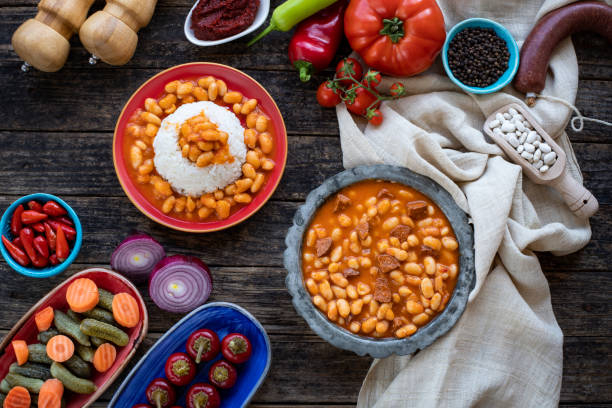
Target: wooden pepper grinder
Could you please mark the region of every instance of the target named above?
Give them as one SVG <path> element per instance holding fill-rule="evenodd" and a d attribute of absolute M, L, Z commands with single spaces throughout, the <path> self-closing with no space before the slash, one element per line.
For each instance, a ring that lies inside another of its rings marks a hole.
<path fill-rule="evenodd" d="M 32 66 L 43 72 L 55 72 L 62 68 L 68 56 L 70 45 L 68 40 L 81 27 L 94 0 L 41 0 L 38 6 L 38 12 L 35 17 L 24 22 L 14 33 L 12 39 L 12 45 L 14 50 L 24 62 L 21 69 L 25 72 Z"/>
<path fill-rule="evenodd" d="M 123 65 L 131 59 L 135 51 L 138 40 L 137 31 L 149 23 L 153 14 L 157 0 L 108 0 L 103 10 L 96 12 L 87 19 L 79 31 L 79 37 L 84 46 L 92 55 L 89 62 L 94 65 L 99 59 L 111 65 Z"/>

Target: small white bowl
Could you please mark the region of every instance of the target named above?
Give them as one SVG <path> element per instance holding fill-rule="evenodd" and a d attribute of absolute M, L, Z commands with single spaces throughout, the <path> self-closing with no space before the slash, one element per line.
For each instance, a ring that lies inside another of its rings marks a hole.
<path fill-rule="evenodd" d="M 188 40 L 192 43 L 199 46 L 213 46 L 229 42 L 244 36 L 258 29 L 266 20 L 270 9 L 270 0 L 260 0 L 260 4 L 259 6 L 253 22 L 250 26 L 243 31 L 232 36 L 218 40 L 210 41 L 201 40 L 195 37 L 193 30 L 191 27 L 191 17 L 193 12 L 200 0 L 197 0 L 187 15 L 184 26 L 184 32 Z"/>

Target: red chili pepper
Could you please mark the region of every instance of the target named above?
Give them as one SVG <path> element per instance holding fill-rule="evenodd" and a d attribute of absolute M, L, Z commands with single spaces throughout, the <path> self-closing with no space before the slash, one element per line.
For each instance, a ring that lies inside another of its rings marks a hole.
<path fill-rule="evenodd" d="M 43 257 L 45 258 L 49 258 L 49 246 L 47 240 L 42 236 L 39 236 L 35 237 L 33 242 L 35 250 Z"/>
<path fill-rule="evenodd" d="M 250 342 L 247 337 L 239 333 L 230 333 L 222 340 L 221 347 L 222 353 L 225 358 L 232 363 L 239 364 L 246 362 L 250 358 L 252 351 L 252 347 Z"/>
<path fill-rule="evenodd" d="M 74 226 L 74 222 L 69 218 L 66 216 L 61 216 L 57 217 L 53 217 L 53 219 L 57 221 L 65 224 L 72 227 Z"/>
<path fill-rule="evenodd" d="M 35 230 L 36 232 L 43 233 L 44 231 L 44 226 L 42 223 L 38 222 L 31 225 L 31 228 Z"/>
<path fill-rule="evenodd" d="M 231 388 L 235 383 L 237 379 L 237 371 L 235 367 L 231 364 L 225 360 L 219 360 L 210 367 L 209 374 L 209 379 L 212 384 L 220 388 L 225 389 Z"/>
<path fill-rule="evenodd" d="M 31 210 L 33 210 L 39 212 L 43 212 L 43 206 L 39 203 L 36 201 L 32 200 L 27 203 L 27 207 Z"/>
<path fill-rule="evenodd" d="M 47 266 L 48 264 L 48 258 L 46 258 L 37 254 L 36 253 L 37 256 L 32 260 L 32 264 L 37 267 L 39 268 L 43 268 Z"/>
<path fill-rule="evenodd" d="M 171 355 L 168 358 L 165 365 L 165 374 L 168 381 L 177 386 L 182 386 L 186 385 L 192 381 L 196 374 L 196 365 L 186 353 L 179 352 Z"/>
<path fill-rule="evenodd" d="M 18 235 L 17 237 L 13 239 L 12 243 L 19 248 L 19 249 L 24 250 L 24 248 L 20 237 Z"/>
<path fill-rule="evenodd" d="M 9 239 L 2 235 L 1 239 L 5 247 L 13 259 L 19 264 L 23 266 L 29 265 L 30 261 L 26 253 L 13 244 Z"/>
<path fill-rule="evenodd" d="M 21 214 L 23 213 L 24 209 L 23 205 L 19 205 L 15 210 L 12 216 L 10 225 L 10 229 L 13 236 L 18 236 L 19 232 L 20 231 L 22 227 Z"/>
<path fill-rule="evenodd" d="M 45 235 L 47 239 L 49 246 L 52 251 L 56 251 L 56 234 L 53 229 L 49 224 L 50 223 L 46 222 L 44 224 L 45 231 Z"/>
<path fill-rule="evenodd" d="M 34 238 L 34 234 L 32 229 L 28 227 L 23 227 L 19 233 L 19 236 L 22 242 L 25 251 L 32 262 L 37 258 L 38 258 L 35 250 L 33 242 Z"/>
<path fill-rule="evenodd" d="M 50 216 L 56 217 L 64 215 L 68 214 L 67 213 L 67 211 L 57 203 L 54 201 L 49 201 L 43 205 L 41 212 L 42 211 Z"/>
<path fill-rule="evenodd" d="M 49 263 L 54 266 L 59 264 L 60 262 L 57 258 L 57 256 L 54 252 L 49 258 Z"/>
<path fill-rule="evenodd" d="M 61 222 L 54 220 L 50 220 L 46 221 L 57 231 L 60 227 L 63 230 L 65 235 L 68 240 L 73 241 L 76 237 L 76 230 L 73 228 Z"/>
<path fill-rule="evenodd" d="M 61 228 L 57 228 L 56 233 L 57 234 L 56 239 L 56 254 L 59 261 L 62 262 L 68 257 L 70 251 L 64 230 Z"/>
<path fill-rule="evenodd" d="M 291 63 L 298 69 L 301 81 L 306 82 L 310 80 L 311 76 L 315 71 L 324 69 L 329 66 L 335 55 L 343 35 L 343 14 L 347 3 L 346 0 L 340 0 L 303 21 L 298 25 L 289 45 L 289 58 Z"/>
<path fill-rule="evenodd" d="M 193 360 L 198 364 L 203 361 L 208 361 L 213 359 L 220 352 L 220 341 L 217 335 L 214 331 L 207 329 L 199 329 L 192 333 L 189 337 L 186 344 L 186 351 Z"/>
<path fill-rule="evenodd" d="M 25 224 L 32 224 L 44 220 L 48 218 L 47 214 L 32 210 L 25 210 L 21 215 L 21 221 Z"/>

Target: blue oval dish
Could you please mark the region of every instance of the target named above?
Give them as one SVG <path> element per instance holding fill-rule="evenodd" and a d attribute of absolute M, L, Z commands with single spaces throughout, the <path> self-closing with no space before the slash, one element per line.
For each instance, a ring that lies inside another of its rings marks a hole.
<path fill-rule="evenodd" d="M 35 200 L 43 204 L 51 200 L 55 201 L 65 209 L 68 213 L 69 218 L 73 221 L 76 232 L 75 242 L 71 245 L 69 257 L 63 262 L 55 266 L 49 266 L 44 268 L 24 267 L 15 262 L 6 249 L 4 245 L 0 244 L 0 252 L 10 267 L 19 273 L 29 277 L 42 278 L 46 278 L 54 276 L 64 271 L 76 258 L 81 247 L 82 241 L 82 227 L 79 219 L 76 213 L 68 204 L 58 197 L 50 194 L 42 193 L 36 193 L 22 197 L 11 204 L 4 213 L 0 221 L 0 230 L 2 234 L 8 238 L 12 236 L 10 232 L 10 222 L 14 211 L 21 203 L 25 208 L 28 201 Z"/>
<path fill-rule="evenodd" d="M 451 80 L 457 85 L 468 92 L 476 94 L 487 94 L 499 91 L 511 82 L 517 72 L 519 64 L 519 50 L 516 42 L 508 30 L 500 24 L 492 20 L 481 18 L 470 18 L 462 21 L 454 26 L 447 35 L 442 52 L 442 59 L 445 71 Z M 508 67 L 502 76 L 494 83 L 486 87 L 472 87 L 464 84 L 453 75 L 448 63 L 448 50 L 450 42 L 456 34 L 464 29 L 473 27 L 484 28 L 492 28 L 498 36 L 506 42 L 510 55 L 508 63 Z"/>
<path fill-rule="evenodd" d="M 246 310 L 232 303 L 214 302 L 199 307 L 182 319 L 160 338 L 131 371 L 116 392 L 108 408 L 129 408 L 138 403 L 147 403 L 145 389 L 152 380 L 158 377 L 164 377 L 164 367 L 166 359 L 175 352 L 185 352 L 187 339 L 192 332 L 205 327 L 216 332 L 221 340 L 229 333 L 238 332 L 244 334 L 252 343 L 252 356 L 246 363 L 237 366 L 238 372 L 238 380 L 230 390 L 219 390 L 221 397 L 221 407 L 246 407 L 265 379 L 271 363 L 271 348 L 268 336 L 261 324 Z M 198 372 L 194 380 L 189 385 L 177 389 L 177 405 L 185 406 L 185 395 L 191 385 L 202 382 L 208 383 L 208 371 L 213 362 L 221 359 L 221 353 L 215 359 L 198 367 Z"/>

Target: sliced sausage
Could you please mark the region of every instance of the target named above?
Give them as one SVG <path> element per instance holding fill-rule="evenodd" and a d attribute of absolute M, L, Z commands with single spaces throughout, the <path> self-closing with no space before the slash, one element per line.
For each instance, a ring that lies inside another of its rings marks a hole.
<path fill-rule="evenodd" d="M 417 220 L 422 218 L 427 215 L 427 203 L 423 201 L 413 201 L 406 204 L 406 208 L 410 217 Z"/>
<path fill-rule="evenodd" d="M 336 198 L 336 202 L 334 210 L 334 212 L 339 212 L 351 206 L 352 202 L 350 198 L 342 194 L 338 194 Z"/>
<path fill-rule="evenodd" d="M 369 231 L 369 223 L 367 222 L 362 222 L 357 225 L 355 229 L 358 233 L 359 239 L 364 240 L 367 238 Z"/>
<path fill-rule="evenodd" d="M 317 239 L 316 244 L 315 243 L 317 257 L 322 257 L 326 255 L 330 250 L 333 243 L 333 242 L 332 238 L 328 237 L 326 238 Z"/>
<path fill-rule="evenodd" d="M 380 269 L 384 274 L 400 267 L 400 262 L 393 256 L 385 254 L 377 255 L 377 262 Z"/>
<path fill-rule="evenodd" d="M 394 196 L 388 189 L 384 188 L 382 188 L 377 194 L 377 198 L 379 199 L 386 198 L 393 199 L 394 197 Z"/>
<path fill-rule="evenodd" d="M 359 276 L 360 274 L 360 272 L 359 271 L 352 268 L 345 268 L 342 273 L 343 273 L 344 277 L 346 278 L 354 276 Z"/>
<path fill-rule="evenodd" d="M 377 302 L 386 303 L 391 302 L 392 298 L 392 293 L 387 279 L 383 277 L 376 278 L 373 297 Z"/>
<path fill-rule="evenodd" d="M 412 231 L 412 227 L 405 225 L 399 225 L 393 229 L 390 233 L 391 236 L 394 237 L 398 238 L 400 242 L 403 242 L 407 240 Z"/>

